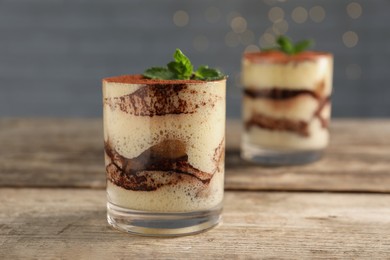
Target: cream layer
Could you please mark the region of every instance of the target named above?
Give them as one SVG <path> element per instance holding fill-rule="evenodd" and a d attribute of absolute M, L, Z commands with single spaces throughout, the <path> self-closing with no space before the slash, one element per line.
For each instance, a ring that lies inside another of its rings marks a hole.
<path fill-rule="evenodd" d="M 246 121 L 250 120 L 253 114 L 261 114 L 278 119 L 285 119 L 302 121 L 309 122 L 313 117 L 318 108 L 318 100 L 312 96 L 308 95 L 300 95 L 293 98 L 288 99 L 284 100 L 275 100 L 264 98 L 259 98 L 255 99 L 245 96 L 243 98 L 243 120 Z"/>
<path fill-rule="evenodd" d="M 322 96 L 328 96 L 331 94 L 332 86 L 333 60 L 331 56 L 323 56 L 313 60 L 292 61 L 285 63 L 257 62 L 255 63 L 249 60 L 244 57 L 242 61 L 242 84 L 244 88 L 265 89 L 279 88 L 282 89 L 310 90 L 319 94 Z"/>
<path fill-rule="evenodd" d="M 206 210 L 211 208 L 220 206 L 223 199 L 224 185 L 224 174 L 222 170 L 221 172 L 216 172 L 208 185 L 205 185 L 200 182 L 196 183 L 191 180 L 187 181 L 182 181 L 174 185 L 169 185 L 163 186 L 153 191 L 139 191 L 127 190 L 114 184 L 107 180 L 107 192 L 108 200 L 114 204 L 122 207 L 137 210 L 157 212 L 185 212 L 201 210 Z"/>
<path fill-rule="evenodd" d="M 104 110 L 104 138 L 106 142 L 110 142 L 119 154 L 127 158 L 134 158 L 150 147 L 158 144 L 166 140 L 178 140 L 185 143 L 187 149 L 188 161 L 191 165 L 200 170 L 206 172 L 212 172 L 215 168 L 215 163 L 213 160 L 215 150 L 224 139 L 225 129 L 225 96 L 226 94 L 224 81 L 215 81 L 199 84 L 186 84 L 187 88 L 178 94 L 183 98 L 192 102 L 192 107 L 196 108 L 193 113 L 183 114 L 169 114 L 161 116 L 139 116 L 130 114 L 118 109 L 112 109 L 105 99 Z M 107 98 L 119 98 L 133 93 L 144 86 L 135 84 L 121 84 L 105 82 L 103 86 L 103 95 Z"/>
<path fill-rule="evenodd" d="M 326 147 L 329 141 L 329 133 L 327 129 L 322 127 L 320 120 L 316 118 L 311 121 L 308 125 L 308 131 L 309 135 L 307 136 L 298 135 L 298 134 L 294 132 L 284 131 L 278 131 L 272 130 L 256 127 L 252 127 L 245 131 L 243 135 L 243 142 L 249 144 L 261 146 L 263 148 L 273 149 L 280 150 L 297 150 L 295 149 L 303 150 L 320 149 Z"/>

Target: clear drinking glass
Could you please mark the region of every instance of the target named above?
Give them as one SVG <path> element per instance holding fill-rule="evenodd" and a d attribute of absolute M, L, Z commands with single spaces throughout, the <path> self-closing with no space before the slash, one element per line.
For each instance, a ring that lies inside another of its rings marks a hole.
<path fill-rule="evenodd" d="M 263 52 L 244 53 L 242 60 L 243 108 L 243 116 L 244 130 L 242 138 L 241 156 L 245 159 L 254 162 L 267 165 L 278 165 L 299 164 L 311 162 L 320 158 L 329 141 L 329 133 L 328 129 L 331 107 L 330 99 L 332 90 L 333 56 L 329 53 L 308 51 L 294 55 L 289 55 L 275 51 Z"/>
<path fill-rule="evenodd" d="M 226 80 L 210 81 L 186 80 L 148 80 L 139 75 L 128 75 L 103 79 L 104 134 L 105 162 L 107 177 L 107 194 L 108 198 L 107 209 L 108 222 L 117 229 L 132 233 L 155 236 L 172 236 L 196 233 L 214 226 L 219 222 L 222 206 L 224 182 L 225 120 Z"/>

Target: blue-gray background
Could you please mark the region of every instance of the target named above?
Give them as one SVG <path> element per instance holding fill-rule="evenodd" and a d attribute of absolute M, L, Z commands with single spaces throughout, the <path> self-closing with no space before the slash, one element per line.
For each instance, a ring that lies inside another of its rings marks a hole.
<path fill-rule="evenodd" d="M 283 0 L 196 0 L 189 1 L 177 0 L 167 1 L 153 0 L 1 0 L 0 5 L 0 116 L 62 116 L 93 117 L 101 115 L 101 78 L 121 74 L 140 73 L 149 66 L 166 64 L 170 60 L 175 48 L 179 47 L 189 56 L 195 65 L 207 64 L 222 68 L 230 77 L 228 83 L 228 116 L 237 118 L 240 114 L 240 101 L 239 74 L 241 53 L 246 50 L 256 50 L 260 44 L 271 44 L 275 35 L 286 32 L 292 39 L 313 38 L 317 41 L 316 48 L 334 53 L 336 58 L 334 80 L 333 115 L 337 117 L 390 117 L 390 0 L 354 0 Z"/>

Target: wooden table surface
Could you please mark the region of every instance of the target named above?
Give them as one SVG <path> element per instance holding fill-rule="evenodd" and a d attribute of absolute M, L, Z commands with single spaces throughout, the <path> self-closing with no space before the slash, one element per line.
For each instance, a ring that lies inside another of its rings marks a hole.
<path fill-rule="evenodd" d="M 102 121 L 97 119 L 0 119 L 0 259 L 136 259 L 140 258 L 175 259 L 193 258 L 208 259 L 260 259 L 264 258 L 289 259 L 336 258 L 341 259 L 390 259 L 390 120 L 333 120 L 331 127 L 332 139 L 323 159 L 315 163 L 303 166 L 267 168 L 244 162 L 239 157 L 240 124 L 236 122 L 227 122 L 226 185 L 223 218 L 223 223 L 211 230 L 197 235 L 169 239 L 140 237 L 118 232 L 108 226 L 105 215 L 105 178 L 103 160 Z"/>

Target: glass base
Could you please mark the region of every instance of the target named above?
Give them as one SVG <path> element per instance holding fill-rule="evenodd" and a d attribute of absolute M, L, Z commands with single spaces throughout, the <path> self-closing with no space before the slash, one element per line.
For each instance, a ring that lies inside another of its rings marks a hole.
<path fill-rule="evenodd" d="M 310 163 L 319 160 L 322 156 L 324 150 L 305 150 L 301 151 L 297 150 L 277 150 L 267 149 L 261 148 L 257 146 L 243 143 L 241 149 L 241 156 L 244 160 L 255 163 L 267 166 L 275 166 L 296 165 L 300 165 Z"/>
<path fill-rule="evenodd" d="M 116 229 L 129 233 L 145 236 L 158 236 L 167 237 L 189 235 L 199 233 L 213 227 L 219 223 L 221 219 L 221 215 L 222 207 L 218 207 L 208 210 L 192 212 L 174 213 L 154 213 L 142 211 L 138 211 L 120 207 L 108 202 L 107 205 L 107 219 L 109 224 Z"/>

